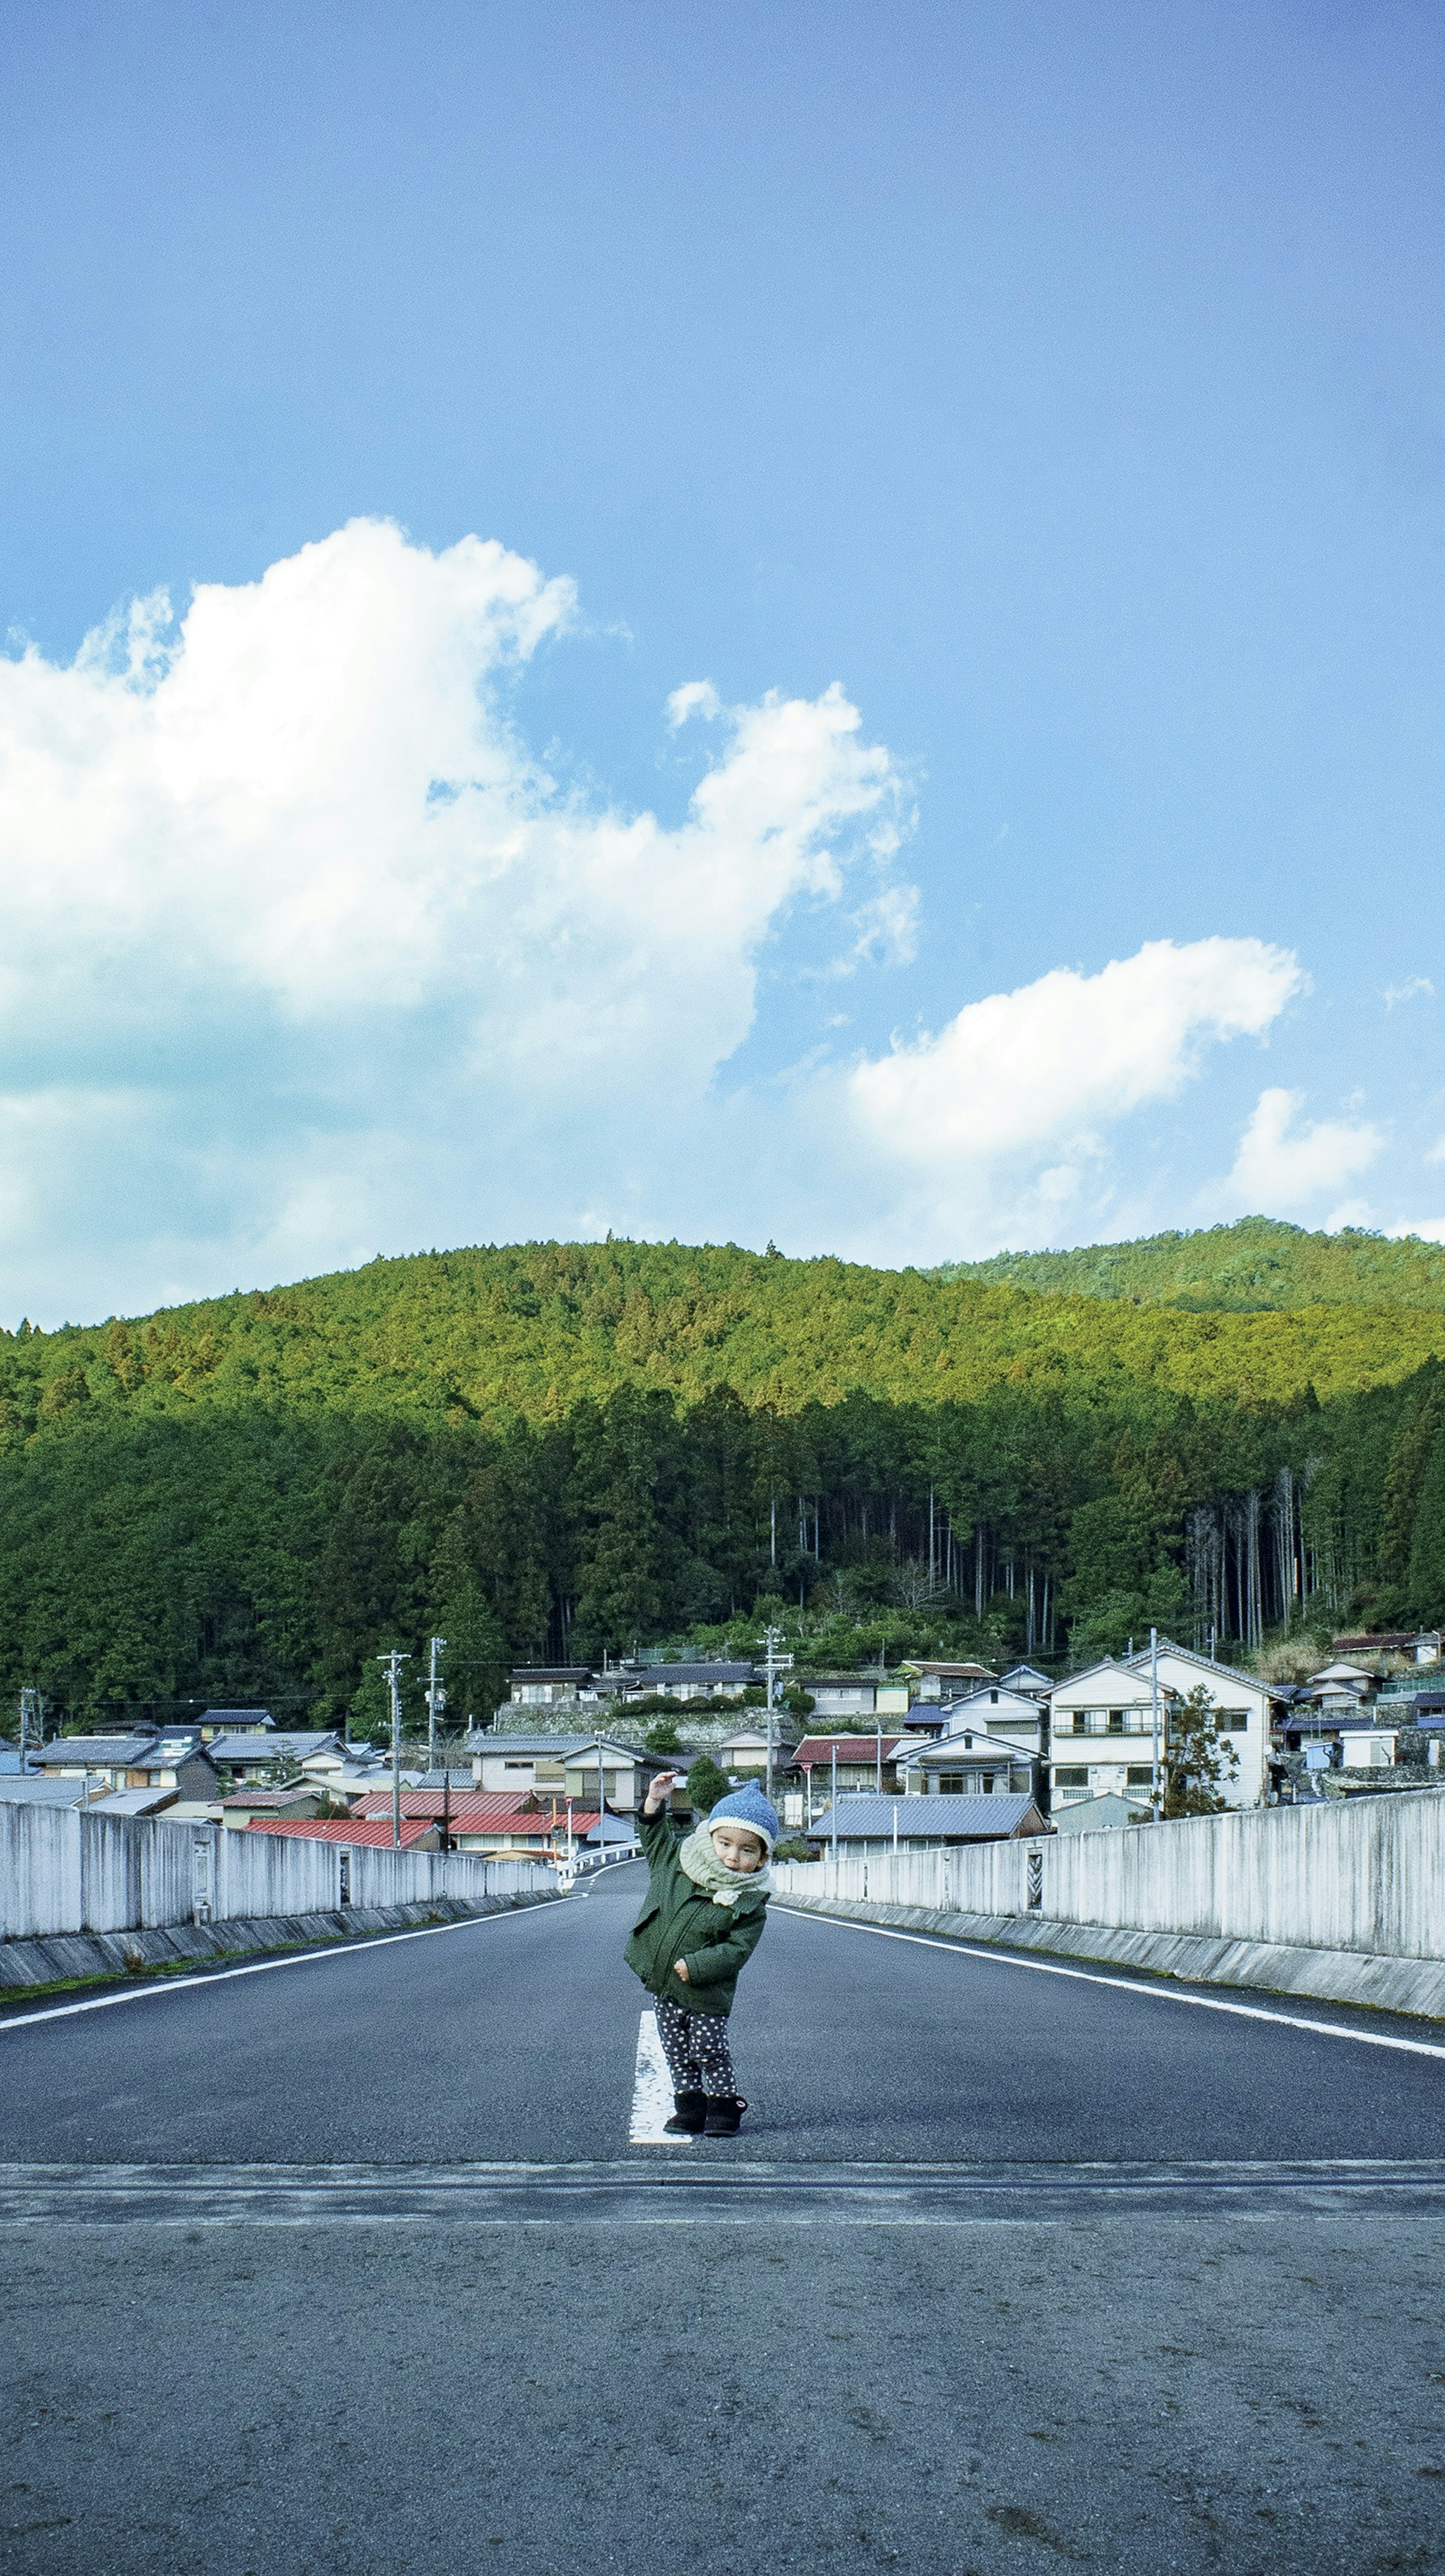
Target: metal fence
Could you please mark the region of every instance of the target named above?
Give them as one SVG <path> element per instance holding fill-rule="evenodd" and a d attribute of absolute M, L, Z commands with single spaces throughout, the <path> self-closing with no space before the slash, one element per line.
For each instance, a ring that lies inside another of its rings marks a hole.
<path fill-rule="evenodd" d="M 469 1902 L 551 1888 L 551 1874 L 531 1862 L 497 1861 L 473 1854 L 413 1852 L 287 1835 L 239 1832 L 207 1823 L 177 1824 L 0 1801 L 0 1938 L 44 1937 L 73 1932 L 113 1932 L 246 1917 L 291 1916 L 347 1907 L 380 1907 L 446 1896 Z"/>
<path fill-rule="evenodd" d="M 1169 1823 L 930 1851 L 875 1854 L 776 1867 L 778 1892 L 1002 1917 L 1036 1915 L 1055 1921 L 1415 1958 L 1445 1957 L 1445 1790 L 1422 1790 L 1390 1796 L 1242 1811 Z"/>

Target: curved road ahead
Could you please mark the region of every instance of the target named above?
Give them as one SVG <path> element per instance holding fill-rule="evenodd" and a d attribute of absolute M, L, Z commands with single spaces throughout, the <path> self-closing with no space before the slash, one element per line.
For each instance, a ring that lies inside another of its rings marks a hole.
<path fill-rule="evenodd" d="M 643 1874 L 622 1870 L 567 1903 L 0 2022 L 7 2455 L 0 2566 L 35 2576 L 406 2576 L 490 2566 L 541 2576 L 572 2570 L 899 2568 L 924 2576 L 1075 2566 L 1312 2576 L 1445 2568 L 1445 2346 L 1438 2287 L 1445 2207 L 1445 2030 L 1434 2024 L 1043 1968 L 779 1911 L 742 1985 L 732 2034 L 750 2114 L 738 2142 L 630 2146 L 642 1994 L 618 1955 Z"/>

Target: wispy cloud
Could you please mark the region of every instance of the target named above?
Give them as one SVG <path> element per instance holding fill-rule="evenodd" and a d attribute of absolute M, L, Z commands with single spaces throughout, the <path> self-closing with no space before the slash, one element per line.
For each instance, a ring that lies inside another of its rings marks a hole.
<path fill-rule="evenodd" d="M 1434 999 L 1434 985 L 1426 976 L 1417 975 L 1386 987 L 1383 996 L 1387 1010 L 1392 1010 L 1396 1007 L 1418 999 Z"/>

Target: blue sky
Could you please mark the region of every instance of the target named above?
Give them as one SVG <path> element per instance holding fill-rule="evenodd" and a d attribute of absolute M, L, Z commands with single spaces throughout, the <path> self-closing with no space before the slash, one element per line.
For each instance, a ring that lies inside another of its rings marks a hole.
<path fill-rule="evenodd" d="M 0 1315 L 93 1315 L 437 1242 L 629 1229 L 920 1261 L 1265 1213 L 1445 1232 L 1438 931 L 1445 471 L 1439 13 L 1403 6 L 643 7 L 85 7 L 60 4 L 0 24 L 0 699 Z"/>

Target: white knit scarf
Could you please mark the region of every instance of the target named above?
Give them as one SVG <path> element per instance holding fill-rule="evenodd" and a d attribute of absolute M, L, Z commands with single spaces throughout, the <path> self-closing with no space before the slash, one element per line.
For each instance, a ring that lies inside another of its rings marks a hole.
<path fill-rule="evenodd" d="M 716 1851 L 706 1821 L 699 1823 L 678 1849 L 678 1861 L 685 1873 L 721 1907 L 732 1907 L 744 1893 L 753 1892 L 766 1895 L 772 1891 L 772 1881 L 767 1863 L 757 1872 L 743 1874 L 728 1868 Z"/>

